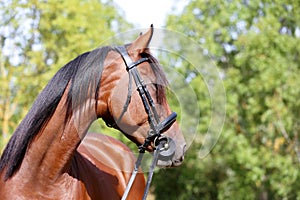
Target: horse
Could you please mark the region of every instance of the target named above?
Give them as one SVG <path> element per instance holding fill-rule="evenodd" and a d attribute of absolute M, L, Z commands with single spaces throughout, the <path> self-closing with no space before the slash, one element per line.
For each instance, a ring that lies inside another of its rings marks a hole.
<path fill-rule="evenodd" d="M 138 36 L 132 43 L 122 46 L 121 50 L 112 46 L 104 46 L 82 54 L 62 67 L 53 77 L 38 96 L 27 114 L 15 131 L 4 150 L 0 160 L 0 193 L 1 199 L 120 199 L 121 194 L 111 197 L 111 193 L 123 193 L 123 186 L 117 189 L 115 184 L 127 184 L 128 179 L 124 176 L 122 181 L 118 180 L 118 176 L 113 173 L 103 170 L 101 166 L 91 159 L 92 155 L 83 150 L 80 145 L 93 121 L 100 118 L 110 126 L 120 131 L 133 142 L 150 152 L 155 149 L 155 140 L 149 136 L 158 131 L 153 121 L 153 115 L 158 125 L 160 121 L 167 118 L 172 112 L 166 97 L 167 79 L 157 59 L 151 54 L 149 47 L 154 29 L 152 25 L 147 32 Z M 186 148 L 186 142 L 177 122 L 175 122 L 162 129 L 164 136 L 173 139 L 175 152 L 170 158 L 158 161 L 157 165 L 161 167 L 175 167 L 180 165 L 183 161 Z M 133 71 L 136 85 L 132 85 L 132 75 Z M 102 149 L 100 144 L 95 143 L 94 148 Z M 139 195 L 132 195 L 132 199 L 139 199 Z M 118 155 L 115 161 L 122 159 L 122 155 Z M 125 160 L 120 166 L 128 162 Z M 107 189 L 100 189 L 103 185 Z M 138 76 L 140 84 L 136 81 Z M 147 102 L 144 92 L 147 96 Z"/>

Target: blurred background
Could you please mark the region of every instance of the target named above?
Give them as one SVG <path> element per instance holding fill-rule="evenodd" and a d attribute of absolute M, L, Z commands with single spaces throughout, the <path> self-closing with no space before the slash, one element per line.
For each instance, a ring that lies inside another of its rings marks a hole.
<path fill-rule="evenodd" d="M 211 119 L 212 102 L 207 83 L 204 79 L 188 62 L 178 62 L 178 56 L 160 56 L 160 62 L 171 67 L 177 65 L 172 69 L 183 75 L 197 97 L 197 108 L 201 109 L 199 125 L 196 129 L 197 139 L 193 140 L 188 150 L 184 164 L 180 167 L 172 169 L 161 169 L 156 171 L 151 189 L 151 198 L 159 200 L 171 199 L 186 200 L 211 199 L 300 199 L 300 147 L 299 143 L 300 125 L 300 78 L 300 1 L 280 0 L 271 1 L 267 0 L 226 0 L 222 1 L 190 0 L 143 1 L 83 0 L 46 1 L 24 0 L 5 0 L 0 3 L 0 153 L 16 128 L 29 109 L 38 94 L 58 69 L 72 59 L 82 53 L 94 49 L 118 33 L 139 28 L 148 28 L 152 22 L 156 28 L 163 28 L 178 32 L 201 46 L 201 51 L 185 53 L 208 57 L 218 69 L 226 92 L 226 115 L 218 141 L 206 156 L 199 156 L 199 150 L 203 144 L 203 137 L 208 130 Z M 97 131 L 101 126 L 101 132 L 112 135 L 133 148 L 137 148 L 117 132 L 107 128 L 101 121 L 91 127 L 91 131 Z M 178 49 L 186 49 L 188 44 L 183 40 L 176 43 Z M 171 99 L 171 107 L 178 108 L 178 103 Z M 190 124 L 187 117 L 184 123 Z"/>

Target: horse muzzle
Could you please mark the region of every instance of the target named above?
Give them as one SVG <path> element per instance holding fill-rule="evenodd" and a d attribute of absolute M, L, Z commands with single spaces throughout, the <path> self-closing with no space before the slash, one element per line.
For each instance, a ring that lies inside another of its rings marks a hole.
<path fill-rule="evenodd" d="M 157 166 L 160 167 L 170 167 L 174 166 L 175 167 L 181 165 L 184 159 L 185 147 L 183 147 L 183 150 L 179 156 L 176 155 L 176 144 L 174 140 L 172 138 L 168 137 L 162 137 L 159 142 L 160 142 L 162 147 L 160 150 L 158 158 Z"/>

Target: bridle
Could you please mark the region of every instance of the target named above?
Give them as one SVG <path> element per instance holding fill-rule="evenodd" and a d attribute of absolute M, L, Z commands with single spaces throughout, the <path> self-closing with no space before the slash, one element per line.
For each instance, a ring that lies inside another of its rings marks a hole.
<path fill-rule="evenodd" d="M 122 112 L 116 121 L 114 125 L 109 126 L 114 126 L 118 124 L 127 110 L 131 99 L 132 87 L 132 76 L 134 80 L 138 91 L 143 103 L 144 108 L 148 116 L 148 120 L 150 127 L 148 134 L 143 144 L 139 146 L 139 154 L 133 170 L 132 174 L 122 198 L 122 200 L 126 199 L 136 176 L 144 154 L 147 147 L 153 143 L 154 145 L 154 154 L 151 166 L 150 167 L 149 174 L 144 193 L 143 200 L 146 200 L 147 195 L 149 190 L 153 175 L 154 169 L 159 159 L 168 159 L 174 155 L 175 151 L 175 142 L 171 138 L 160 135 L 165 131 L 176 121 L 177 114 L 173 112 L 167 117 L 161 121 L 156 109 L 155 104 L 147 88 L 145 83 L 141 77 L 137 69 L 138 65 L 144 62 L 149 62 L 149 58 L 145 57 L 133 62 L 128 54 L 125 46 L 119 46 L 114 49 L 119 52 L 123 59 L 125 63 L 126 69 L 129 75 L 128 92 L 127 98 L 123 108 Z"/>

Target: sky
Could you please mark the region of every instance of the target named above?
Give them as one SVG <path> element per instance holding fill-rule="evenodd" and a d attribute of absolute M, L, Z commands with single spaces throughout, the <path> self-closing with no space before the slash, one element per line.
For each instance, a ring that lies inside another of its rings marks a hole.
<path fill-rule="evenodd" d="M 166 16 L 171 13 L 180 13 L 185 5 L 186 5 L 188 0 L 114 0 L 115 3 L 124 11 L 125 15 L 124 17 L 130 22 L 134 24 L 136 28 L 148 28 L 152 23 L 155 28 L 163 28 L 165 23 Z"/>

